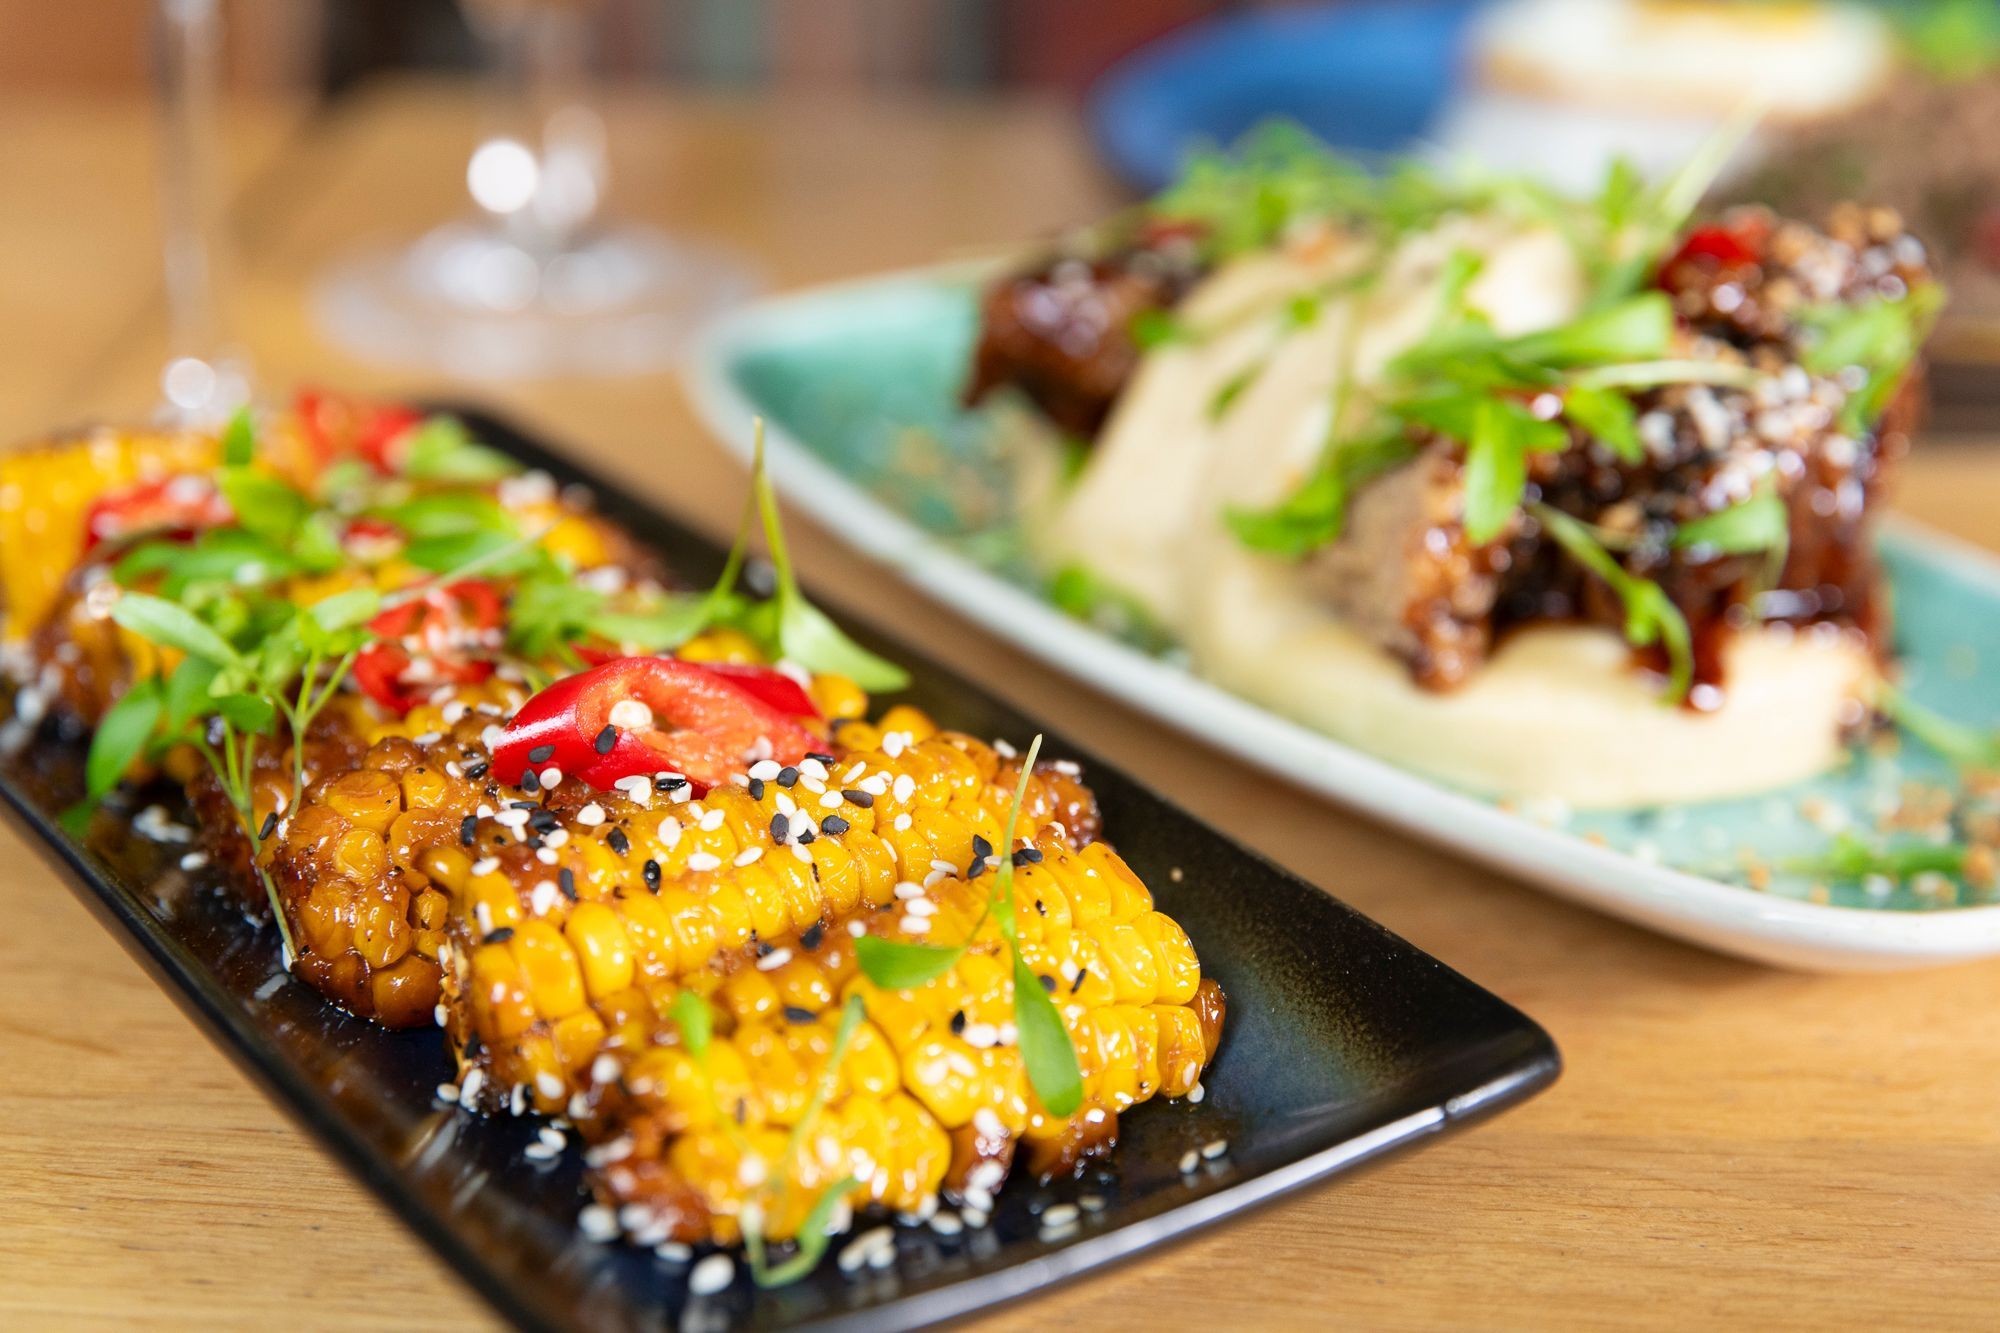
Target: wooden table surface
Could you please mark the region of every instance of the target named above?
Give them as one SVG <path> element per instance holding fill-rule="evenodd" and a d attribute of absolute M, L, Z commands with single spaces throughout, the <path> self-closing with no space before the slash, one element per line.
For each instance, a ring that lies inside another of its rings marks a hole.
<path fill-rule="evenodd" d="M 1430 1327 L 1989 1325 L 2000 1316 L 2000 1054 L 1992 1015 L 2000 967 L 1839 979 L 1788 974 L 1711 955 L 1589 913 L 1340 812 L 1137 718 L 925 603 L 797 521 L 802 558 L 820 583 L 1179 800 L 1200 799 L 1219 827 L 1300 872 L 1522 1007 L 1551 1029 L 1569 1064 L 1560 1085 L 1522 1109 L 1357 1178 L 1314 1191 L 1154 1258 L 1059 1289 L 992 1318 L 989 1327 L 1313 1326 Z M 403 1327 L 491 1322 L 480 1302 L 207 1044 L 13 830 L 0 830 L 0 1329 L 100 1326 Z M 779 288 L 1004 244 L 1092 214 L 1113 200 L 1068 113 L 1047 103 L 670 100 L 635 94 L 610 106 L 619 210 L 738 248 Z M 477 102 L 459 88 L 408 83 L 377 90 L 303 125 L 283 110 L 244 108 L 232 120 L 236 228 L 245 260 L 241 328 L 272 393 L 304 378 L 369 390 L 474 392 L 540 427 L 718 532 L 744 479 L 695 424 L 672 377 L 465 386 L 350 360 L 316 338 L 308 314 L 309 285 L 328 259 L 370 234 L 408 233 L 454 213 Z M 162 348 L 144 108 L 0 104 L 0 435 L 147 409 Z M 2000 544 L 2000 450 L 1956 443 L 1920 451 L 1904 475 L 1902 508 L 1972 540 Z"/>

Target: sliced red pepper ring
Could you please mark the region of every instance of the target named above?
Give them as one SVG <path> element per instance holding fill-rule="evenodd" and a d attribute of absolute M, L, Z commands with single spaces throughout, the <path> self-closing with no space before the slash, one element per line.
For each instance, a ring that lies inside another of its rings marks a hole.
<path fill-rule="evenodd" d="M 1663 274 L 1686 262 L 1704 262 L 1714 270 L 1754 265 L 1762 261 L 1768 228 L 1755 217 L 1743 217 L 1729 224 L 1709 224 L 1692 229 L 1660 269 Z"/>
<path fill-rule="evenodd" d="M 379 404 L 349 396 L 308 389 L 296 394 L 294 407 L 309 442 L 322 465 L 340 457 L 359 456 L 384 475 L 395 475 L 401 471 L 403 448 L 409 432 L 424 419 L 420 411 L 398 404 Z"/>
<path fill-rule="evenodd" d="M 554 768 L 599 790 L 610 790 L 622 779 L 672 772 L 686 776 L 697 795 L 723 783 L 761 756 L 794 765 L 819 744 L 821 738 L 776 707 L 704 665 L 667 658 L 618 658 L 556 682 L 529 699 L 503 731 L 492 755 L 492 773 L 500 782 L 519 786 L 525 773 Z"/>
<path fill-rule="evenodd" d="M 136 484 L 105 495 L 92 504 L 85 517 L 85 550 L 91 550 L 101 543 L 150 532 L 185 539 L 202 530 L 232 522 L 234 514 L 209 477 L 198 474 L 185 474 Z"/>
<path fill-rule="evenodd" d="M 380 641 L 366 646 L 355 661 L 354 674 L 358 686 L 380 705 L 400 714 L 407 712 L 439 685 L 478 683 L 493 674 L 494 662 L 484 655 L 495 649 L 504 609 L 498 591 L 484 580 L 464 580 L 429 590 L 419 597 L 385 610 L 368 624 Z"/>
<path fill-rule="evenodd" d="M 688 663 L 729 680 L 754 696 L 789 716 L 817 720 L 824 718 L 822 712 L 812 700 L 806 688 L 793 677 L 778 668 L 762 664 L 705 661 Z M 585 644 L 575 647 L 578 655 L 593 666 L 616 660 L 625 655 L 614 650 Z"/>

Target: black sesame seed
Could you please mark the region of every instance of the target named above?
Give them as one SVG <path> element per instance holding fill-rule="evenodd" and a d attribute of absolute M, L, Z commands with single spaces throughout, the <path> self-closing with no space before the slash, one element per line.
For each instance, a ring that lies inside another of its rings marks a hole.
<path fill-rule="evenodd" d="M 802 830 L 795 841 L 800 845 L 809 845 L 817 840 L 817 835 L 813 829 L 809 827 Z"/>
<path fill-rule="evenodd" d="M 652 892 L 657 893 L 661 882 L 661 868 L 657 860 L 649 858 L 643 865 L 642 872 L 646 885 Z"/>
<path fill-rule="evenodd" d="M 833 835 L 837 835 L 848 831 L 851 826 L 850 822 L 836 814 L 832 814 L 823 819 L 820 826 L 823 832 Z"/>
<path fill-rule="evenodd" d="M 1038 979 L 1045 991 L 1052 994 L 1057 990 L 1057 981 L 1055 977 L 1045 974 L 1038 974 Z"/>
<path fill-rule="evenodd" d="M 477 1033 L 473 1032 L 468 1034 L 463 1047 L 463 1057 L 468 1061 L 474 1059 L 483 1048 L 483 1044 Z"/>
<path fill-rule="evenodd" d="M 770 836 L 775 843 L 782 844 L 788 840 L 790 829 L 788 816 L 782 812 L 774 814 L 770 823 Z"/>
<path fill-rule="evenodd" d="M 618 855 L 622 857 L 628 855 L 630 850 L 630 841 L 626 833 L 621 828 L 612 828 L 606 837 L 607 845 Z"/>
<path fill-rule="evenodd" d="M 553 744 L 546 744 L 531 749 L 527 754 L 528 761 L 533 764 L 539 764 L 546 763 L 554 757 L 555 751 Z"/>
<path fill-rule="evenodd" d="M 269 839 L 274 831 L 278 820 L 278 816 L 275 810 L 267 814 L 259 833 L 260 840 Z"/>
<path fill-rule="evenodd" d="M 787 1021 L 797 1024 L 810 1023 L 816 1021 L 816 1015 L 810 1010 L 798 1006 L 786 1005 L 783 1011 Z"/>
<path fill-rule="evenodd" d="M 950 1027 L 954 1035 L 962 1034 L 967 1025 L 967 1016 L 962 1009 L 954 1012 L 950 1021 Z"/>
<path fill-rule="evenodd" d="M 1034 905 L 1038 915 L 1045 917 L 1048 915 L 1047 909 L 1044 901 L 1037 897 L 1034 901 Z"/>
<path fill-rule="evenodd" d="M 1088 968 L 1079 968 L 1078 974 L 1071 985 L 1069 993 L 1074 994 L 1078 991 L 1088 975 Z"/>
<path fill-rule="evenodd" d="M 977 879 L 988 867 L 986 858 L 982 856 L 974 859 L 966 871 L 966 880 Z"/>
<path fill-rule="evenodd" d="M 545 808 L 538 807 L 529 814 L 528 824 L 539 833 L 545 834 L 556 830 L 559 826 L 559 821 L 553 813 Z"/>
<path fill-rule="evenodd" d="M 476 815 L 467 815 L 462 819 L 460 829 L 460 841 L 463 846 L 471 847 L 475 842 L 478 819 Z"/>
<path fill-rule="evenodd" d="M 824 923 L 816 922 L 801 934 L 799 942 L 802 948 L 808 951 L 816 950 L 824 938 Z"/>
<path fill-rule="evenodd" d="M 761 800 L 764 796 L 766 784 L 761 778 L 750 778 L 747 784 L 747 790 L 753 800 Z"/>
<path fill-rule="evenodd" d="M 688 785 L 688 780 L 683 776 L 675 774 L 660 774 L 655 777 L 654 784 L 655 790 L 662 792 L 669 792 L 681 787 Z"/>
<path fill-rule="evenodd" d="M 615 747 L 618 737 L 617 729 L 608 723 L 600 732 L 595 739 L 594 748 L 599 755 L 606 755 Z"/>
<path fill-rule="evenodd" d="M 462 771 L 465 778 L 473 781 L 477 781 L 485 777 L 489 769 L 489 763 L 483 759 L 470 764 L 465 765 Z"/>
<path fill-rule="evenodd" d="M 781 768 L 775 779 L 781 787 L 790 788 L 796 784 L 799 774 L 796 767 L 788 766 Z"/>
<path fill-rule="evenodd" d="M 753 951 L 758 958 L 764 958 L 774 952 L 774 947 L 761 939 L 756 939 L 753 931 L 752 943 Z"/>
<path fill-rule="evenodd" d="M 559 871 L 558 885 L 565 898 L 572 902 L 577 902 L 579 896 L 576 888 L 574 874 L 571 868 L 564 867 Z"/>
<path fill-rule="evenodd" d="M 512 926 L 503 926 L 491 932 L 485 936 L 484 942 L 488 944 L 499 944 L 504 943 L 511 939 L 515 932 Z"/>
<path fill-rule="evenodd" d="M 1028 847 L 1015 850 L 1012 855 L 1013 864 L 1017 867 L 1028 864 L 1034 864 L 1042 862 L 1045 854 L 1038 848 Z"/>
<path fill-rule="evenodd" d="M 863 808 L 871 808 L 875 799 L 870 793 L 856 789 L 843 789 L 841 796 L 850 803 Z"/>
<path fill-rule="evenodd" d="M 806 753 L 805 758 L 816 760 L 825 765 L 832 765 L 835 761 L 835 756 L 829 753 L 815 751 Z"/>
<path fill-rule="evenodd" d="M 520 786 L 524 791 L 535 792 L 539 790 L 540 783 L 537 773 L 532 769 L 528 769 L 523 772 L 520 782 Z"/>
<path fill-rule="evenodd" d="M 992 857 L 994 850 L 993 845 L 983 836 L 975 834 L 972 839 L 971 848 L 976 859 L 982 860 Z"/>
<path fill-rule="evenodd" d="M 514 809 L 532 811 L 539 809 L 540 805 L 536 802 L 516 800 L 508 803 L 508 807 Z"/>

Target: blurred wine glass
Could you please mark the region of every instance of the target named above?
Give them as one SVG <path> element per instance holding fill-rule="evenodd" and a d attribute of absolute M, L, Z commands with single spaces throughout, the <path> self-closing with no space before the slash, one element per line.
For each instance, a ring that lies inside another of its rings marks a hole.
<path fill-rule="evenodd" d="M 217 158 L 220 25 L 217 0 L 159 0 L 154 12 L 155 81 L 162 131 L 160 198 L 169 353 L 161 378 L 158 417 L 171 426 L 214 426 L 249 399 L 250 379 L 246 358 L 229 340 L 224 311 L 229 264 L 223 229 Z"/>
<path fill-rule="evenodd" d="M 695 330 L 753 289 L 747 271 L 731 257 L 641 225 L 601 216 L 608 172 L 604 123 L 585 101 L 594 0 L 459 0 L 469 23 L 489 52 L 501 106 L 492 130 L 473 148 L 465 170 L 473 215 L 439 226 L 405 246 L 364 250 L 339 261 L 319 286 L 316 311 L 328 335 L 351 352 L 374 360 L 433 367 L 469 377 L 531 377 L 555 374 L 635 374 L 657 369 L 676 359 Z"/>

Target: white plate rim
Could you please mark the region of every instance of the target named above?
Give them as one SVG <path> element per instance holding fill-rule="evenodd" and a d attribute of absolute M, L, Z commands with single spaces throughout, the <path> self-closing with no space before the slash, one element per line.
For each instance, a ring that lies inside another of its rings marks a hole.
<path fill-rule="evenodd" d="M 767 423 L 767 445 L 774 478 L 786 497 L 832 533 L 959 615 L 1094 688 L 1275 776 L 1579 903 L 1712 949 L 1779 966 L 1829 972 L 1904 970 L 2000 955 L 2000 904 L 1918 911 L 1851 908 L 1780 897 L 1638 859 L 1448 788 L 1293 722 L 1095 630 L 951 550 L 824 462 L 776 423 Z M 735 385 L 728 368 L 741 349 L 762 343 L 771 328 L 864 292 L 965 282 L 987 265 L 956 263 L 847 280 L 769 297 L 732 312 L 710 326 L 683 367 L 684 384 L 699 418 L 741 460 L 751 455 L 756 405 Z M 2000 589 L 2000 561 L 1970 544 L 1893 515 L 1883 527 L 1892 541 Z"/>

